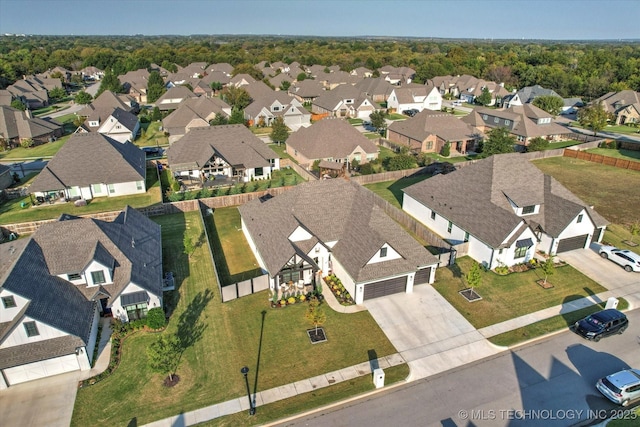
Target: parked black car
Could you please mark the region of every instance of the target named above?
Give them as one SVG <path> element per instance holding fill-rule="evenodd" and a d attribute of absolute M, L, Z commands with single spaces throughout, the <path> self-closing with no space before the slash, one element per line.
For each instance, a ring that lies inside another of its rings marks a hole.
<path fill-rule="evenodd" d="M 411 117 L 415 116 L 419 111 L 420 110 L 414 109 L 407 109 L 409 110 L 405 110 L 402 112 L 403 114 L 408 116 Z"/>
<path fill-rule="evenodd" d="M 143 147 L 142 149 L 145 153 L 147 158 L 148 157 L 161 157 L 163 154 L 163 149 L 158 147 Z"/>
<path fill-rule="evenodd" d="M 615 334 L 621 334 L 628 328 L 628 320 L 625 314 L 615 309 L 607 309 L 594 313 L 575 323 L 573 328 L 576 333 L 589 340 L 597 342 L 604 337 Z"/>

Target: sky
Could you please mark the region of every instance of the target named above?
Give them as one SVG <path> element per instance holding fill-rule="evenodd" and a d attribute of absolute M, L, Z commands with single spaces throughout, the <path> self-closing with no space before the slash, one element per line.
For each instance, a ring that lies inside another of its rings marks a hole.
<path fill-rule="evenodd" d="M 79 35 L 187 35 L 200 34 L 322 36 L 334 37 L 371 36 L 482 39 L 606 40 L 640 40 L 640 0 L 365 0 L 103 0 L 99 1 L 75 0 L 0 0 L 0 34 Z"/>

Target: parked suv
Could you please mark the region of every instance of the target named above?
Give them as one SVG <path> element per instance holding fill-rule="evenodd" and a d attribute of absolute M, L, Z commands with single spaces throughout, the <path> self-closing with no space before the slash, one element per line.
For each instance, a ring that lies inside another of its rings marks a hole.
<path fill-rule="evenodd" d="M 601 258 L 608 259 L 620 265 L 628 272 L 637 271 L 635 272 L 640 272 L 640 255 L 637 254 L 629 250 L 624 250 L 611 246 L 601 246 L 599 251 Z"/>
<path fill-rule="evenodd" d="M 606 309 L 592 314 L 581 320 L 577 321 L 574 325 L 574 331 L 585 338 L 597 342 L 603 337 L 615 334 L 622 334 L 628 326 L 628 320 L 624 313 L 614 309 Z"/>
<path fill-rule="evenodd" d="M 597 382 L 596 387 L 603 395 L 613 402 L 626 407 L 632 401 L 640 398 L 640 370 L 634 369 L 629 369 L 620 371 L 602 378 Z"/>

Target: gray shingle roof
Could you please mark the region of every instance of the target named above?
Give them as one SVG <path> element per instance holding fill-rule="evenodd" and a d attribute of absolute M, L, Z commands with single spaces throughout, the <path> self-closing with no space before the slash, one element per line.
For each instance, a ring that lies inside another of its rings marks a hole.
<path fill-rule="evenodd" d="M 431 135 L 436 135 L 440 138 L 447 141 L 464 141 L 476 138 L 477 131 L 474 127 L 464 122 L 451 114 L 426 109 L 411 118 L 403 121 L 395 121 L 389 126 L 389 130 L 409 137 L 418 141 L 422 141 Z"/>
<path fill-rule="evenodd" d="M 78 186 L 85 187 L 93 184 L 144 181 L 146 176 L 146 158 L 144 152 L 130 142 L 120 143 L 107 136 L 97 133 L 88 133 L 84 134 L 73 134 L 35 179 L 28 189 L 32 192 L 59 190 L 69 187 Z"/>
<path fill-rule="evenodd" d="M 496 248 L 506 241 L 509 234 L 523 223 L 539 224 L 546 233 L 555 237 L 575 218 L 582 209 L 586 209 L 590 216 L 598 226 L 603 226 L 608 222 L 553 178 L 544 174 L 519 153 L 495 155 L 464 167 L 450 174 L 436 176 L 408 187 L 402 190 L 408 195 L 465 230 L 482 241 Z M 509 202 L 509 198 L 519 206 L 541 205 L 541 210 L 539 214 L 518 218 Z"/>
<path fill-rule="evenodd" d="M 278 158 L 277 154 L 243 125 L 223 125 L 216 126 L 193 128 L 183 137 L 170 146 L 167 150 L 168 163 L 170 168 L 179 168 L 184 165 L 188 167 L 195 166 L 201 169 L 210 158 L 215 154 L 225 159 L 226 162 L 235 167 L 263 167 L 271 165 L 268 160 Z"/>
<path fill-rule="evenodd" d="M 257 199 L 238 208 L 243 220 L 264 261 L 270 274 L 274 277 L 296 252 L 296 247 L 307 248 L 312 246 L 303 242 L 291 242 L 287 237 L 301 225 L 314 235 L 310 240 L 325 242 L 337 242 L 332 249 L 333 256 L 357 282 L 365 282 L 414 271 L 419 267 L 437 264 L 437 260 L 373 203 L 374 194 L 357 184 L 340 179 L 333 179 L 304 183 L 280 195 L 265 201 Z M 402 255 L 401 259 L 367 265 L 368 261 L 378 252 L 385 242 Z"/>

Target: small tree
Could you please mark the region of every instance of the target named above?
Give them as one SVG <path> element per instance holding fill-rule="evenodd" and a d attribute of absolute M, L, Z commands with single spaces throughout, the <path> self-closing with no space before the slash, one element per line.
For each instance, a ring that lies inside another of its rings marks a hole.
<path fill-rule="evenodd" d="M 18 110 L 24 111 L 28 108 L 27 107 L 20 99 L 14 99 L 13 101 L 12 99 L 10 106 Z"/>
<path fill-rule="evenodd" d="M 283 80 L 280 85 L 280 90 L 287 92 L 291 85 L 291 82 L 284 80 Z"/>
<path fill-rule="evenodd" d="M 555 117 L 561 112 L 564 105 L 562 98 L 554 95 L 543 95 L 535 98 L 532 103 L 539 108 L 547 112 Z"/>
<path fill-rule="evenodd" d="M 246 119 L 245 121 L 243 110 L 238 109 L 234 108 L 230 117 L 228 123 L 231 124 L 245 124 L 246 126 Z"/>
<path fill-rule="evenodd" d="M 93 98 L 90 94 L 83 90 L 84 91 L 80 91 L 75 97 L 74 100 L 76 104 L 85 105 L 91 103 L 91 102 Z"/>
<path fill-rule="evenodd" d="M 441 155 L 445 157 L 449 157 L 450 155 L 450 146 L 451 146 L 449 141 L 447 141 L 444 145 L 441 151 Z"/>
<path fill-rule="evenodd" d="M 278 116 L 272 123 L 272 131 L 269 136 L 272 142 L 279 144 L 286 141 L 289 135 L 289 128 L 285 125 L 284 120 L 282 116 Z"/>
<path fill-rule="evenodd" d="M 166 321 L 164 310 L 160 307 L 156 307 L 149 310 L 146 318 L 147 326 L 152 329 L 156 330 L 165 327 Z"/>
<path fill-rule="evenodd" d="M 484 87 L 481 94 L 476 98 L 476 102 L 484 106 L 487 106 L 491 104 L 492 100 L 492 96 L 488 88 Z"/>
<path fill-rule="evenodd" d="M 195 246 L 191 238 L 186 232 L 183 238 L 183 248 L 184 246 L 183 252 L 190 258 L 192 254 L 193 254 L 195 250 Z"/>
<path fill-rule="evenodd" d="M 158 106 L 155 106 L 152 111 L 151 118 L 151 120 L 155 121 L 159 121 L 162 120 L 162 114 Z"/>
<path fill-rule="evenodd" d="M 306 319 L 313 324 L 315 328 L 315 332 L 317 333 L 318 326 L 322 325 L 326 320 L 326 314 L 320 304 L 320 301 L 316 297 L 310 299 L 307 311 L 305 315 Z"/>
<path fill-rule="evenodd" d="M 636 221 L 635 222 L 629 225 L 629 230 L 632 237 L 631 238 L 631 242 L 634 243 L 634 238 L 640 234 L 640 222 Z"/>
<path fill-rule="evenodd" d="M 48 95 L 50 98 L 57 99 L 61 99 L 65 97 L 66 96 L 66 92 L 63 88 L 57 87 L 56 87 L 48 91 Z"/>
<path fill-rule="evenodd" d="M 386 123 L 385 119 L 387 115 L 388 114 L 384 111 L 380 110 L 372 112 L 369 117 L 371 121 L 371 125 L 378 131 L 385 129 L 386 129 Z"/>
<path fill-rule="evenodd" d="M 181 352 L 178 339 L 175 335 L 163 335 L 165 334 L 159 336 L 158 340 L 151 344 L 147 349 L 148 362 L 151 369 L 156 372 L 163 374 L 168 374 L 170 381 L 173 381 L 173 375 L 174 375 L 180 360 Z"/>
<path fill-rule="evenodd" d="M 549 256 L 542 264 L 541 262 L 541 268 L 545 275 L 543 283 L 543 285 L 546 285 L 547 281 L 547 277 L 553 275 L 555 272 L 555 265 L 554 261 L 553 256 Z"/>
<path fill-rule="evenodd" d="M 223 89 L 223 86 L 221 82 L 213 81 L 210 85 L 211 88 L 216 94 Z"/>
<path fill-rule="evenodd" d="M 468 283 L 470 288 L 473 289 L 478 286 L 479 286 L 482 280 L 481 270 L 478 263 L 474 263 L 469 271 L 466 276 L 467 283 Z"/>
<path fill-rule="evenodd" d="M 495 154 L 508 153 L 514 152 L 514 146 L 516 143 L 515 137 L 511 136 L 506 128 L 502 127 L 491 129 L 487 134 L 487 138 L 484 139 L 482 146 L 482 152 L 481 157 L 488 157 Z"/>
<path fill-rule="evenodd" d="M 31 138 L 24 138 L 26 139 L 22 139 L 20 142 L 21 147 L 25 148 L 29 148 L 33 146 L 34 144 L 34 140 Z"/>
<path fill-rule="evenodd" d="M 220 113 L 217 113 L 214 119 L 210 120 L 209 124 L 212 126 L 223 125 L 224 125 L 228 124 L 229 120 L 224 114 Z"/>
<path fill-rule="evenodd" d="M 527 146 L 527 151 L 529 152 L 538 151 L 542 151 L 546 150 L 549 146 L 549 141 L 546 139 L 542 137 L 536 137 L 532 139 L 531 139 L 528 145 Z"/>
<path fill-rule="evenodd" d="M 609 117 L 602 104 L 596 104 L 583 108 L 578 112 L 578 122 L 583 126 L 590 129 L 594 132 L 594 136 L 596 136 L 598 131 L 602 130 L 606 125 Z"/>

